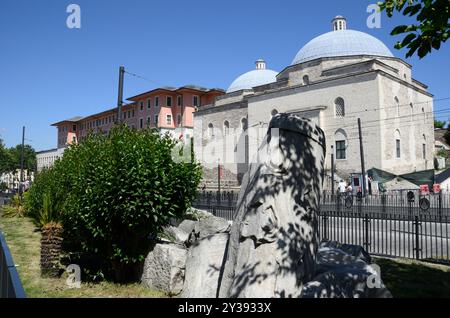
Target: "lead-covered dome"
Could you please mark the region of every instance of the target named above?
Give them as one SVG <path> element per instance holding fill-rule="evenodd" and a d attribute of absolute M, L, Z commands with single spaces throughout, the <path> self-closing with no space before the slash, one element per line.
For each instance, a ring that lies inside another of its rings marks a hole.
<path fill-rule="evenodd" d="M 298 52 L 291 65 L 307 62 L 318 58 L 362 55 L 366 55 L 388 57 L 393 57 L 393 54 L 385 44 L 376 38 L 366 33 L 358 31 L 346 29 L 346 19 L 338 15 L 333 21 L 334 31 L 326 33 L 315 38 L 308 43 Z"/>
<path fill-rule="evenodd" d="M 271 83 L 276 82 L 276 77 L 278 73 L 272 70 L 266 69 L 266 64 L 264 60 L 258 60 L 254 63 L 256 63 L 256 69 L 248 72 L 240 76 L 236 80 L 235 79 L 227 90 L 227 93 L 229 93 L 245 89 L 250 89 L 254 87 Z"/>

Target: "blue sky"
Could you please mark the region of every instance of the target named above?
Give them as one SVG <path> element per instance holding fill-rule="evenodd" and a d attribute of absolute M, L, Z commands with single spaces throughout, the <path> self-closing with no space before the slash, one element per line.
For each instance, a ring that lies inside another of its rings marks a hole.
<path fill-rule="evenodd" d="M 116 106 L 117 100 L 117 87 L 118 67 L 123 64 L 128 71 L 143 75 L 154 83 L 126 76 L 124 94 L 126 98 L 161 85 L 178 86 L 188 84 L 226 88 L 239 75 L 254 68 L 254 60 L 264 57 L 269 68 L 279 71 L 289 65 L 299 49 L 314 37 L 331 30 L 331 19 L 338 14 L 347 16 L 349 28 L 370 33 L 385 42 L 397 57 L 404 57 L 405 52 L 392 49 L 398 39 L 389 35 L 392 27 L 406 20 L 398 16 L 393 21 L 382 15 L 382 29 L 367 29 L 367 5 L 377 1 L 349 0 L 297 1 L 291 0 L 266 1 L 166 0 L 42 0 L 38 1 L 0 0 L 0 136 L 9 147 L 21 142 L 21 126 L 27 126 L 27 142 L 38 150 L 56 147 L 56 130 L 51 123 L 78 115 L 84 116 Z M 436 99 L 449 97 L 450 47 L 449 42 L 441 50 L 422 60 L 411 58 L 406 61 L 413 65 L 413 77 L 429 85 Z M 71 2 L 81 6 L 81 29 L 68 29 L 66 8 Z M 450 107 L 450 101 L 435 102 L 435 110 Z M 450 117 L 450 112 L 440 114 Z"/>

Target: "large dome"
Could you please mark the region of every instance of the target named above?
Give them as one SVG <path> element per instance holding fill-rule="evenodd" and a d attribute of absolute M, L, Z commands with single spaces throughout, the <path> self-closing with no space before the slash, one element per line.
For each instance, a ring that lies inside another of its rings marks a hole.
<path fill-rule="evenodd" d="M 352 30 L 342 29 L 326 33 L 315 38 L 305 45 L 297 54 L 291 65 L 307 62 L 318 58 L 329 57 L 351 56 L 358 55 L 365 55 L 389 57 L 393 57 L 393 55 L 386 45 L 376 38 L 366 33 Z"/>
<path fill-rule="evenodd" d="M 256 69 L 248 72 L 240 76 L 235 80 L 232 83 L 227 90 L 227 93 L 229 93 L 245 89 L 250 89 L 254 87 L 271 83 L 276 81 L 276 77 L 278 73 L 274 71 L 265 69 L 265 62 L 262 60 L 258 60 L 256 63 Z"/>

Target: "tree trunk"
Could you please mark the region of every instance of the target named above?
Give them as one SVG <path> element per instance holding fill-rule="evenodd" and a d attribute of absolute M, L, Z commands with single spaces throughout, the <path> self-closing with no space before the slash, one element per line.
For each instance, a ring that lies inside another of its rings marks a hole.
<path fill-rule="evenodd" d="M 55 223 L 49 223 L 42 228 L 41 247 L 41 256 L 40 261 L 41 271 L 41 275 L 54 278 L 59 276 L 61 272 L 60 259 L 63 237 L 62 238 L 63 230 L 62 225 Z"/>

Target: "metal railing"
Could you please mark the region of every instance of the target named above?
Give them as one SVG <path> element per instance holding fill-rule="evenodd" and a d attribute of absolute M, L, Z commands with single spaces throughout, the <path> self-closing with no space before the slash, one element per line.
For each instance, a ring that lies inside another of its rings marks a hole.
<path fill-rule="evenodd" d="M 21 282 L 14 263 L 8 247 L 2 233 L 0 231 L 0 298 L 25 298 L 26 296 Z"/>
<path fill-rule="evenodd" d="M 193 202 L 193 207 L 198 209 L 205 210 L 211 213 L 216 216 L 221 217 L 228 220 L 234 220 L 235 216 L 235 209 L 237 202 L 238 197 L 238 193 L 229 191 L 217 192 L 219 191 L 203 191 L 198 194 L 197 199 Z"/>
<path fill-rule="evenodd" d="M 342 243 L 361 245 L 371 254 L 385 256 L 411 258 L 446 263 L 450 263 L 450 194 L 445 193 L 422 195 L 417 191 L 408 195 L 408 191 L 398 191 L 377 195 L 358 196 L 334 194 L 330 192 L 322 192 L 318 215 L 320 239 L 338 241 Z M 234 219 L 238 193 L 232 192 L 208 192 L 204 191 L 199 194 L 193 206 L 210 212 L 217 216 L 230 220 Z"/>
<path fill-rule="evenodd" d="M 321 197 L 319 216 L 319 239 L 337 241 L 343 243 L 361 245 L 371 254 L 386 256 L 410 258 L 446 263 L 450 263 L 450 195 L 441 193 L 422 195 L 416 191 L 403 191 L 392 193 L 384 193 L 379 195 L 357 196 L 342 194 L 323 193 Z"/>

